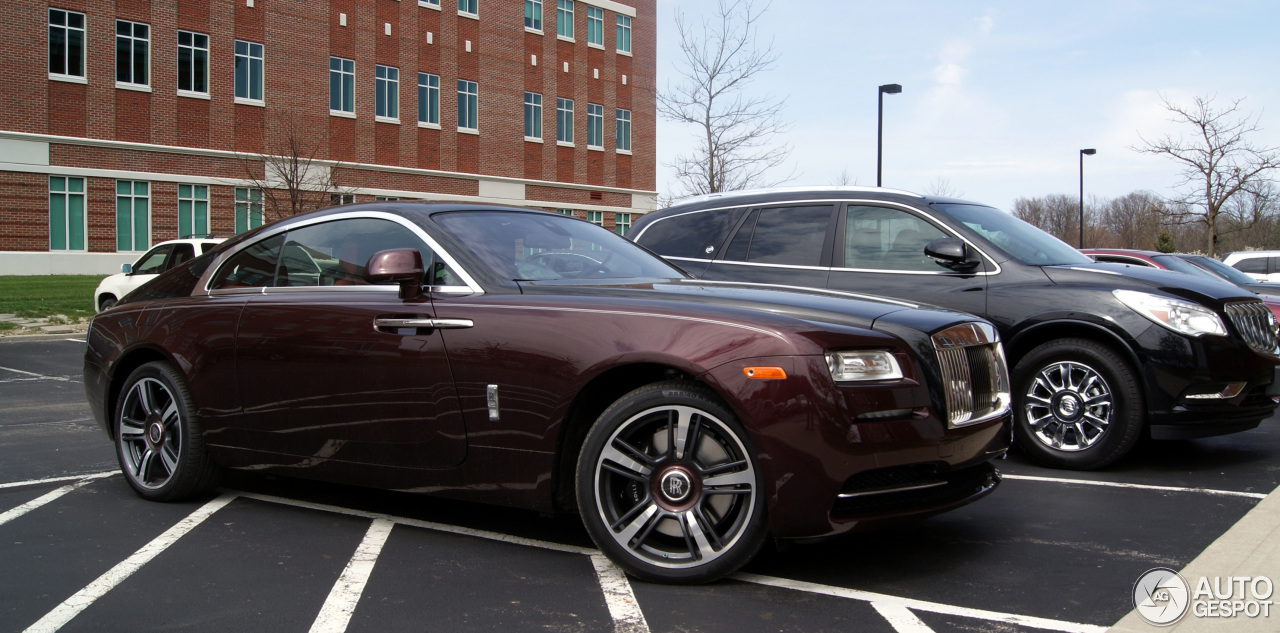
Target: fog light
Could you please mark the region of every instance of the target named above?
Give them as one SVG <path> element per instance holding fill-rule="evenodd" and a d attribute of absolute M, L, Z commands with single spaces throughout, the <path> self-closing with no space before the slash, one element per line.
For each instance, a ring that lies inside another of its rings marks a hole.
<path fill-rule="evenodd" d="M 1246 385 L 1245 381 L 1244 382 L 1230 383 L 1221 391 L 1206 393 L 1190 393 L 1185 396 L 1186 399 L 1206 400 L 1217 399 L 1230 399 L 1235 397 L 1241 393 Z"/>

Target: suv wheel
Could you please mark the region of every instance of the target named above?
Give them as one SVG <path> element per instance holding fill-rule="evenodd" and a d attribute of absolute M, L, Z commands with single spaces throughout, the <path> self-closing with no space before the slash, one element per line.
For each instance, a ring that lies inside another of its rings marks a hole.
<path fill-rule="evenodd" d="M 1130 450 L 1138 439 L 1143 428 L 1144 408 L 1137 378 L 1125 360 L 1107 347 L 1086 339 L 1063 339 L 1043 344 L 1026 355 L 1015 367 L 1015 431 L 1019 446 L 1035 460 L 1048 466 L 1073 469 L 1096 469 L 1111 464 Z"/>

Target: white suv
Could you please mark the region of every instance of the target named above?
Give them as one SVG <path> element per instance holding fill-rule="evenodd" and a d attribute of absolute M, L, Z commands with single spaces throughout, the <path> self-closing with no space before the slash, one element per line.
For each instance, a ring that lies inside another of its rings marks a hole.
<path fill-rule="evenodd" d="M 1223 260 L 1225 264 L 1229 265 L 1261 282 L 1274 283 L 1280 283 L 1280 251 L 1271 251 L 1259 250 L 1234 252 L 1226 254 Z"/>
<path fill-rule="evenodd" d="M 133 264 L 122 264 L 122 272 L 104 278 L 94 292 L 94 303 L 95 311 L 103 311 L 113 306 L 120 299 L 143 284 L 171 268 L 211 250 L 225 239 L 209 237 L 172 240 L 160 243 L 144 254 Z"/>

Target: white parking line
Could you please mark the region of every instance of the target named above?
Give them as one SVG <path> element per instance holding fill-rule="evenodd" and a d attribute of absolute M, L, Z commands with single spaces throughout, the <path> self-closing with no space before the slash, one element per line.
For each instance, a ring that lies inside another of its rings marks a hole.
<path fill-rule="evenodd" d="M 897 605 L 872 602 L 871 606 L 899 633 L 935 633 L 931 629 L 906 607 Z"/>
<path fill-rule="evenodd" d="M 66 376 L 52 376 L 0 366 L 0 370 L 7 371 L 33 377 L 39 379 L 67 382 L 80 382 Z M 14 382 L 25 379 L 8 379 L 0 382 Z"/>
<path fill-rule="evenodd" d="M 594 568 L 609 611 L 615 624 L 614 633 L 649 633 L 650 629 L 633 591 L 631 584 L 623 571 L 602 553 L 595 553 L 590 556 Z"/>
<path fill-rule="evenodd" d="M 33 500 L 4 512 L 0 514 L 0 526 L 27 513 L 51 502 L 76 489 L 98 479 L 115 474 L 114 472 L 93 475 L 76 477 L 80 480 L 76 483 L 61 487 Z"/>
<path fill-rule="evenodd" d="M 379 518 L 374 520 L 340 577 L 333 587 L 320 612 L 310 629 L 310 633 L 341 633 L 345 632 L 382 549 L 394 525 L 391 521 Z"/>
<path fill-rule="evenodd" d="M 962 607 L 851 589 L 752 574 L 738 573 L 729 578 L 750 583 L 811 593 L 868 602 L 883 606 L 896 606 L 914 610 L 967 618 L 1006 623 L 1066 633 L 1105 633 L 1108 627 Z"/>
<path fill-rule="evenodd" d="M 21 487 L 85 479 L 95 479 L 112 476 L 120 472 L 115 470 L 86 474 L 54 477 L 35 480 L 30 480 L 14 482 L 0 483 L 0 489 Z"/>
<path fill-rule="evenodd" d="M 235 493 L 223 493 L 183 519 L 59 605 L 27 629 L 25 633 L 52 633 L 59 629 L 113 588 L 122 582 L 214 513 L 236 498 Z"/>
<path fill-rule="evenodd" d="M 1003 479 L 1074 484 L 1092 486 L 1136 489 L 1169 492 L 1194 493 L 1224 496 L 1231 496 L 1255 499 L 1264 499 L 1267 494 L 1199 488 L 1176 487 L 1089 480 L 1078 479 L 1004 474 Z"/>

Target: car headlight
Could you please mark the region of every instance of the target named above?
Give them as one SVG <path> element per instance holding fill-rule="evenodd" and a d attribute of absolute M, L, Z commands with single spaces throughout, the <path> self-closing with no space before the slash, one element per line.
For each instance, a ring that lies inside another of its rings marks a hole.
<path fill-rule="evenodd" d="M 894 356 L 889 351 L 864 350 L 860 351 L 835 351 L 826 353 L 826 359 L 833 379 L 839 382 L 846 381 L 856 381 L 902 379 L 903 374 Z"/>
<path fill-rule="evenodd" d="M 1169 329 L 1190 336 L 1215 335 L 1226 336 L 1227 332 L 1223 322 L 1215 312 L 1201 305 L 1187 301 L 1141 292 L 1125 290 L 1114 290 L 1112 294 L 1124 304 L 1152 321 Z"/>

